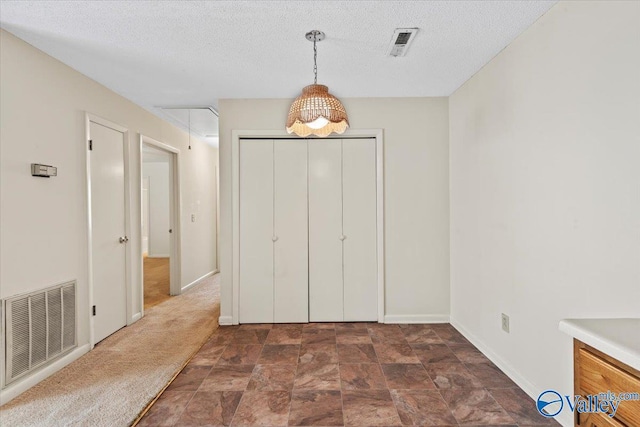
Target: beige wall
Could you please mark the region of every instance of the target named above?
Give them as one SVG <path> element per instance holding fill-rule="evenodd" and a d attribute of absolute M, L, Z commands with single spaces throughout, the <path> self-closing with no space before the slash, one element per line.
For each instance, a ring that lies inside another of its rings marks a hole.
<path fill-rule="evenodd" d="M 448 104 L 446 98 L 372 98 L 368 99 L 343 99 L 353 129 L 384 129 L 385 221 L 386 315 L 407 320 L 422 320 L 436 318 L 449 319 L 449 259 Z M 232 290 L 231 143 L 231 130 L 279 130 L 285 134 L 284 125 L 291 99 L 254 99 L 250 100 L 220 100 L 220 173 L 221 214 L 220 246 L 222 282 L 222 316 L 231 316 Z"/>
<path fill-rule="evenodd" d="M 450 97 L 451 225 L 451 276 L 452 320 L 533 396 L 549 388 L 572 394 L 572 355 L 571 338 L 557 330 L 561 318 L 584 317 L 640 317 L 640 2 L 560 2 Z M 501 332 L 500 313 L 510 314 L 511 334 Z M 569 411 L 563 412 L 564 425 L 572 425 Z"/>
<path fill-rule="evenodd" d="M 189 135 L 3 30 L 0 34 L 0 118 L 2 125 L 0 131 L 0 222 L 2 236 L 0 250 L 0 299 L 40 289 L 67 280 L 78 280 L 79 346 L 89 342 L 89 306 L 87 260 L 87 210 L 85 156 L 85 111 L 130 129 L 131 157 L 130 175 L 135 178 L 139 173 L 138 137 L 140 133 L 173 146 L 181 150 L 182 209 L 182 286 L 186 285 L 216 268 L 215 239 L 215 168 L 217 150 L 199 141 L 193 141 L 193 151 L 186 150 Z M 58 176 L 49 180 L 30 176 L 30 162 L 58 166 Z M 132 250 L 140 254 L 139 223 L 133 220 L 131 238 Z M 134 313 L 139 312 L 141 295 L 138 291 L 132 303 Z M 140 191 L 132 181 L 132 201 L 140 200 Z M 194 223 L 190 222 L 190 214 L 196 209 L 200 220 Z M 133 218 L 139 218 L 139 205 L 136 201 L 133 205 Z M 134 278 L 139 272 L 138 265 L 134 265 Z"/>

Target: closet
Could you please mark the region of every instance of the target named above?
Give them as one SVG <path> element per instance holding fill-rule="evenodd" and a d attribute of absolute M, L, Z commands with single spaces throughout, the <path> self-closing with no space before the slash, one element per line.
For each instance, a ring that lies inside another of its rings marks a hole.
<path fill-rule="evenodd" d="M 239 153 L 239 323 L 278 323 L 320 321 L 377 321 L 376 146 L 374 138 L 354 138 L 350 139 L 241 139 Z"/>

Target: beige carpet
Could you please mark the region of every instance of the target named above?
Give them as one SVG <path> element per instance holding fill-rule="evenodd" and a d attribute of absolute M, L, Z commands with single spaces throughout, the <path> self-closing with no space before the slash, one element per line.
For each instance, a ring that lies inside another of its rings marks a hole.
<path fill-rule="evenodd" d="M 181 295 L 170 299 L 146 311 L 143 319 L 117 332 L 100 343 L 90 352 L 0 408 L 0 425 L 13 427 L 24 426 L 128 426 L 179 370 L 192 354 L 196 352 L 216 328 L 219 315 L 219 275 L 204 280 Z"/>

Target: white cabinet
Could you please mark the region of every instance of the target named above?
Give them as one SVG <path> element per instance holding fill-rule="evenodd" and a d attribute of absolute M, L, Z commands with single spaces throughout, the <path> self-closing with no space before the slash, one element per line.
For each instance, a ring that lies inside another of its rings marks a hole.
<path fill-rule="evenodd" d="M 240 146 L 240 304 L 239 323 L 308 322 L 308 306 L 307 173 L 307 146 L 304 141 L 292 140 L 242 140 Z"/>
<path fill-rule="evenodd" d="M 376 146 L 375 139 L 334 139 L 240 140 L 239 156 L 239 323 L 331 321 L 377 321 L 377 237 Z"/>
<path fill-rule="evenodd" d="M 376 152 L 374 139 L 309 140 L 309 321 L 377 321 L 376 183 Z"/>

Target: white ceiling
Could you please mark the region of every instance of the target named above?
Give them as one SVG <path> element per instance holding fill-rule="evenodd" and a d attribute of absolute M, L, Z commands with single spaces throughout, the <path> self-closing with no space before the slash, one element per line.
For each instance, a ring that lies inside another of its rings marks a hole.
<path fill-rule="evenodd" d="M 293 98 L 313 79 L 312 44 L 303 37 L 311 28 L 325 31 L 327 39 L 318 44 L 318 81 L 329 86 L 332 93 L 339 97 L 448 96 L 551 7 L 555 1 L 213 1 L 8 1 L 0 2 L 0 24 L 3 28 L 140 105 L 158 114 L 157 106 L 216 106 L 220 98 Z M 395 58 L 385 56 L 396 27 L 416 27 L 421 28 L 405 57 Z"/>

